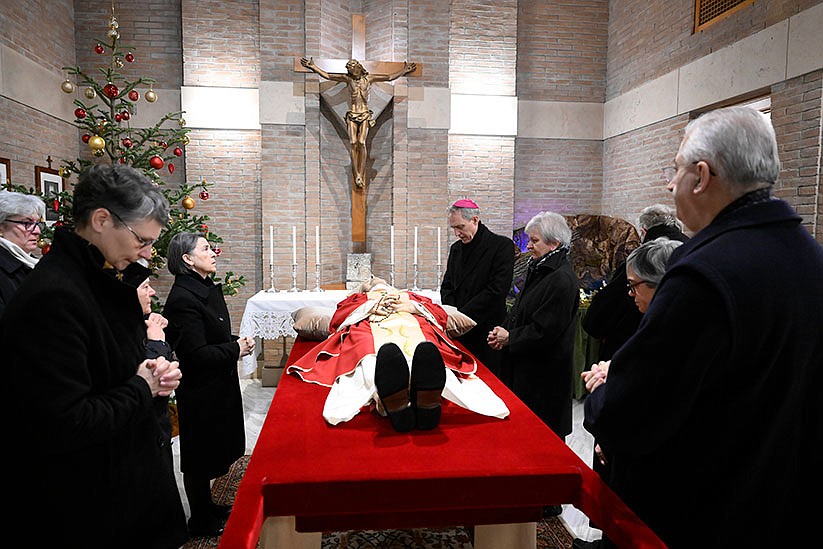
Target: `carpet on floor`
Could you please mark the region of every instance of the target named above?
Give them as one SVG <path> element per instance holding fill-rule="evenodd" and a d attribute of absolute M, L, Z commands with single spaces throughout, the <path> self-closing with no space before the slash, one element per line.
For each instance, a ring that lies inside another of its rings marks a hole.
<path fill-rule="evenodd" d="M 462 527 L 435 529 L 379 530 L 328 532 L 323 534 L 321 549 L 472 549 L 472 541 L 469 529 Z M 537 523 L 537 549 L 571 549 L 574 537 L 561 517 L 550 517 Z M 231 505 L 249 460 L 250 456 L 246 455 L 233 464 L 226 475 L 215 480 L 212 487 L 212 495 L 215 502 L 220 504 Z M 210 549 L 218 547 L 220 536 L 191 538 L 181 549 Z"/>

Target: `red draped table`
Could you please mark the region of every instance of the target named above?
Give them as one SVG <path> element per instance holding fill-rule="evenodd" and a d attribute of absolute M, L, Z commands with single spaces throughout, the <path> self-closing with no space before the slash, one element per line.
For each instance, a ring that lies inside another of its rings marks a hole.
<path fill-rule="evenodd" d="M 475 549 L 535 546 L 535 522 L 540 520 L 543 505 L 573 504 L 603 529 L 608 537 L 622 546 L 663 548 L 663 544 L 614 494 L 587 465 L 481 364 L 477 374 L 504 400 L 512 414 L 505 420 L 486 417 L 445 402 L 440 426 L 432 431 L 394 432 L 388 420 L 365 410 L 346 423 L 330 427 L 321 415 L 328 389 L 304 382 L 292 375 L 282 376 L 235 500 L 234 507 L 218 547 L 244 549 L 280 547 L 320 547 L 321 531 L 464 526 L 475 526 Z M 315 344 L 297 339 L 288 362 L 292 363 Z"/>

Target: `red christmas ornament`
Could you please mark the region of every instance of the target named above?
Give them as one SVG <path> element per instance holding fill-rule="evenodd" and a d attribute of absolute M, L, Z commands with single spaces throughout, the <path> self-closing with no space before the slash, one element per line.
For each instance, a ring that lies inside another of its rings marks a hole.
<path fill-rule="evenodd" d="M 48 244 L 44 244 L 41 249 L 41 253 L 44 255 L 48 253 L 50 249 L 50 245 Z"/>
<path fill-rule="evenodd" d="M 120 122 L 122 119 L 122 117 L 120 113 L 116 113 L 114 117 L 115 119 L 115 121 Z"/>
<path fill-rule="evenodd" d="M 170 174 L 173 174 L 174 172 L 175 167 L 173 163 L 170 162 L 168 165 L 168 170 Z"/>
<path fill-rule="evenodd" d="M 199 194 L 200 198 L 205 201 L 209 199 L 209 193 L 204 188 Z"/>
<path fill-rule="evenodd" d="M 130 114 L 128 110 L 125 110 L 121 112 L 120 115 L 123 120 L 129 120 L 130 118 Z"/>
<path fill-rule="evenodd" d="M 138 101 L 139 97 L 139 93 L 138 91 L 133 89 L 134 90 L 129 91 L 128 93 L 128 97 L 131 101 L 135 102 Z"/>
<path fill-rule="evenodd" d="M 217 247 L 213 249 L 216 256 L 220 256 L 222 252 L 222 250 L 218 247 Z"/>
<path fill-rule="evenodd" d="M 149 163 L 152 168 L 156 170 L 160 169 L 164 166 L 164 162 L 162 158 L 156 155 L 150 158 Z"/>
<path fill-rule="evenodd" d="M 201 231 L 205 233 L 206 232 L 208 231 L 208 225 L 204 223 L 205 224 L 201 224 L 200 227 Z"/>
<path fill-rule="evenodd" d="M 90 134 L 83 134 L 82 136 L 82 140 L 84 143 L 88 143 L 91 137 Z"/>
<path fill-rule="evenodd" d="M 54 226 L 57 227 L 61 227 L 65 224 L 64 223 L 62 220 L 58 220 L 54 222 Z"/>
<path fill-rule="evenodd" d="M 111 83 L 109 83 L 105 85 L 103 90 L 106 96 L 110 98 L 116 98 L 118 94 L 118 87 Z"/>
<path fill-rule="evenodd" d="M 133 146 L 133 141 L 129 138 L 124 138 L 122 141 L 123 146 L 127 148 L 129 148 Z"/>
<path fill-rule="evenodd" d="M 95 46 L 94 51 L 98 54 L 103 54 L 105 51 L 104 47 L 100 44 L 99 43 Z"/>
<path fill-rule="evenodd" d="M 173 152 L 174 155 L 179 157 L 182 156 L 183 152 L 181 148 L 180 147 L 176 147 Z"/>
<path fill-rule="evenodd" d="M 85 118 L 87 114 L 85 110 L 86 109 L 80 108 L 79 107 L 74 110 L 74 114 L 76 118 L 81 119 Z"/>
<path fill-rule="evenodd" d="M 168 146 L 166 142 L 162 141 L 157 144 L 161 147 L 161 148 L 165 150 L 167 147 Z"/>
<path fill-rule="evenodd" d="M 134 61 L 134 55 L 130 52 L 128 52 L 125 56 L 125 60 L 130 63 Z"/>
<path fill-rule="evenodd" d="M 52 206 L 54 212 L 58 212 L 59 210 L 59 200 L 54 198 Z"/>
<path fill-rule="evenodd" d="M 120 157 L 119 161 L 121 164 L 125 164 L 126 161 L 125 156 L 121 156 L 123 157 Z"/>

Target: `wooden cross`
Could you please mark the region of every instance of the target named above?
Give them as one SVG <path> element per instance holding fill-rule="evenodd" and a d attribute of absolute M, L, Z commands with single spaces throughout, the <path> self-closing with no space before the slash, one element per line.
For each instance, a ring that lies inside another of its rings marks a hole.
<path fill-rule="evenodd" d="M 357 181 L 354 174 L 350 175 L 352 198 L 351 210 L 352 226 L 352 241 L 354 253 L 362 253 L 366 251 L 366 188 L 365 169 Z M 365 55 L 365 15 L 355 13 L 352 17 L 352 59 L 358 60 L 370 75 L 392 75 L 404 71 L 405 63 L 401 62 L 369 61 L 361 60 Z M 328 74 L 344 74 L 348 72 L 347 64 L 350 59 L 312 59 L 316 67 Z M 301 58 L 294 58 L 294 70 L 298 72 L 316 72 L 303 65 Z M 369 103 L 369 108 L 374 111 L 372 121 L 378 117 L 387 103 L 387 101 L 378 109 Z M 414 70 L 405 76 L 422 76 L 422 66 L 418 64 Z M 352 149 L 352 162 L 354 163 L 354 149 Z M 360 154 L 367 155 L 367 150 Z"/>

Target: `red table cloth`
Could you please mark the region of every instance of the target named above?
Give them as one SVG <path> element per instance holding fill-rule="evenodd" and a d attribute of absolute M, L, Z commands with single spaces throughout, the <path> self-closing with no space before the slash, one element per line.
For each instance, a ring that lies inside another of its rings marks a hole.
<path fill-rule="evenodd" d="M 603 529 L 608 537 L 623 547 L 665 547 L 578 456 L 481 364 L 477 373 L 504 401 L 512 413 L 504 420 L 479 415 L 445 401 L 440 426 L 432 431 L 394 432 L 389 421 L 365 409 L 348 422 L 333 427 L 323 420 L 322 410 L 329 388 L 303 382 L 294 375 L 282 376 L 235 500 L 233 510 L 220 542 L 219 548 L 255 549 L 265 516 L 296 516 L 296 531 L 304 532 L 538 522 L 544 505 L 573 504 Z M 289 364 L 317 344 L 298 338 L 290 355 Z"/>

